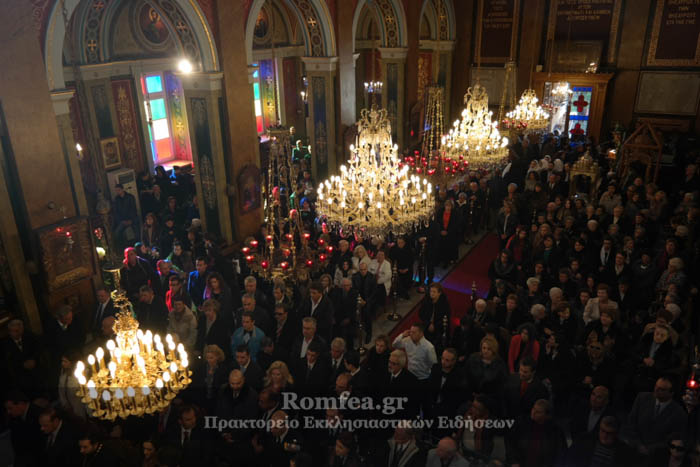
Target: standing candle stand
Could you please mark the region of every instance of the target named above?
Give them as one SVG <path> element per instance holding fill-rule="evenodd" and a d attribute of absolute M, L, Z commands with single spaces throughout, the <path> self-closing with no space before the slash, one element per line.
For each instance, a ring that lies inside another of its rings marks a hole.
<path fill-rule="evenodd" d="M 358 322 L 358 328 L 357 351 L 362 358 L 367 352 L 364 346 L 364 329 L 362 315 L 363 300 L 359 293 L 357 298 L 356 313 L 356 318 Z"/>
<path fill-rule="evenodd" d="M 402 318 L 397 312 L 398 290 L 397 292 L 398 284 L 398 269 L 395 263 L 392 268 L 392 287 L 393 291 L 392 302 L 392 306 L 393 310 L 387 315 L 387 319 L 391 321 L 398 321 Z"/>

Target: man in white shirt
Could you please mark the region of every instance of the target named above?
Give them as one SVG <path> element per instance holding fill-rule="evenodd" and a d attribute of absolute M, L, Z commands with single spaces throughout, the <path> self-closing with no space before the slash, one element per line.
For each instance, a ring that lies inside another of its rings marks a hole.
<path fill-rule="evenodd" d="M 407 369 L 416 376 L 419 381 L 423 382 L 427 381 L 430 376 L 432 367 L 437 363 L 437 359 L 434 346 L 424 336 L 424 332 L 422 323 L 415 323 L 407 330 L 396 338 L 392 345 L 396 349 L 401 349 L 405 351 L 407 356 Z"/>

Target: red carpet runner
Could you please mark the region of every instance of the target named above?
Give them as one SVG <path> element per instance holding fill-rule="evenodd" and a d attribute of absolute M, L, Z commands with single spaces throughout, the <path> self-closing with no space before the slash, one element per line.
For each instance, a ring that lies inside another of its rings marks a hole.
<path fill-rule="evenodd" d="M 490 282 L 488 275 L 488 270 L 491 263 L 497 256 L 499 249 L 499 241 L 497 235 L 490 233 L 484 237 L 472 249 L 452 270 L 441 282 L 451 307 L 452 315 L 452 329 L 458 326 L 461 318 L 467 311 L 471 305 L 472 282 L 476 282 L 477 290 L 477 296 L 485 298 L 488 293 Z M 400 333 L 409 328 L 414 322 L 418 321 L 418 311 L 422 302 L 419 302 L 413 310 L 402 319 L 392 331 L 389 338 L 393 339 Z"/>

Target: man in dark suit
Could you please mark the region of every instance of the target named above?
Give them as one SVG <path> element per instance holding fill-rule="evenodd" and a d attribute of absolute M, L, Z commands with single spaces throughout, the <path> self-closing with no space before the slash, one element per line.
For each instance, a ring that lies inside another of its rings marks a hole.
<path fill-rule="evenodd" d="M 608 465 L 620 467 L 630 467 L 638 465 L 644 465 L 636 452 L 625 443 L 619 439 L 618 434 L 620 424 L 614 416 L 609 415 L 602 418 L 597 429 L 574 441 L 571 447 L 567 450 L 565 458 L 558 464 L 564 467 L 588 467 L 597 463 L 602 459 L 610 460 Z"/>
<path fill-rule="evenodd" d="M 331 293 L 331 298 L 335 315 L 335 328 L 334 335 L 342 337 L 349 348 L 354 348 L 354 339 L 357 327 L 356 318 L 358 291 L 352 288 L 352 279 L 348 277 L 342 279 L 340 288 L 334 288 Z"/>
<path fill-rule="evenodd" d="M 206 288 L 207 264 L 206 258 L 200 257 L 195 260 L 195 270 L 189 273 L 187 285 L 187 292 L 195 306 L 199 309 L 203 303 L 204 299 L 204 292 Z"/>
<path fill-rule="evenodd" d="M 607 270 L 611 268 L 614 262 L 615 252 L 612 238 L 606 236 L 603 240 L 603 244 L 597 252 L 596 263 L 597 268 L 596 269 L 598 273 L 602 273 Z"/>
<path fill-rule="evenodd" d="M 351 375 L 350 384 L 354 395 L 361 397 L 367 394 L 370 386 L 370 383 L 366 368 L 360 366 L 360 356 L 357 351 L 351 350 L 346 353 L 344 358 L 346 371 Z"/>
<path fill-rule="evenodd" d="M 242 298 L 242 307 L 237 310 L 235 314 L 236 327 L 240 327 L 243 312 L 251 312 L 254 318 L 255 325 L 263 331 L 266 335 L 270 335 L 273 331 L 273 325 L 268 312 L 265 308 L 258 306 L 257 301 L 254 295 L 249 293 L 245 293 Z"/>
<path fill-rule="evenodd" d="M 543 384 L 535 377 L 536 363 L 531 357 L 524 357 L 520 363 L 518 374 L 511 374 L 507 380 L 504 390 L 504 412 L 508 418 L 514 419 L 520 417 L 526 417 L 530 412 L 533 406 L 538 399 L 549 399 L 549 393 Z"/>
<path fill-rule="evenodd" d="M 116 312 L 113 301 L 111 299 L 109 291 L 103 287 L 99 287 L 96 292 L 96 296 L 98 304 L 91 322 L 91 330 L 93 337 L 100 335 L 102 330 L 102 323 L 103 319 L 109 316 L 114 316 Z"/>
<path fill-rule="evenodd" d="M 329 386 L 332 388 L 335 384 L 336 378 L 346 371 L 344 360 L 346 349 L 345 341 L 341 337 L 337 337 L 331 342 L 330 349 L 330 355 L 329 364 L 331 372 L 330 373 Z"/>
<path fill-rule="evenodd" d="M 607 416 L 615 414 L 609 404 L 609 390 L 604 386 L 596 386 L 591 392 L 589 399 L 589 404 L 583 405 L 574 405 L 570 428 L 571 436 L 574 440 L 581 437 L 594 434 L 598 432 L 601 421 Z"/>
<path fill-rule="evenodd" d="M 48 381 L 57 381 L 60 373 L 60 368 L 61 357 L 67 352 L 71 350 L 81 350 L 85 340 L 85 335 L 83 326 L 73 311 L 70 305 L 63 305 L 56 311 L 55 316 L 51 316 L 44 325 L 44 340 L 49 351 L 49 356 Z M 55 388 L 50 388 L 52 392 L 56 390 Z"/>
<path fill-rule="evenodd" d="M 506 442 L 506 465 L 512 464 L 538 466 L 553 466 L 558 458 L 562 455 L 566 448 L 566 439 L 563 432 L 552 420 L 552 406 L 546 399 L 538 399 L 528 415 L 517 420 L 513 428 L 507 433 Z"/>
<path fill-rule="evenodd" d="M 419 401 L 421 398 L 418 392 L 418 379 L 406 368 L 407 360 L 406 353 L 401 350 L 395 350 L 391 352 L 388 365 L 389 369 L 385 380 L 379 383 L 380 387 L 378 392 L 383 398 L 390 397 L 408 398 L 403 405 L 403 409 L 398 411 L 390 418 L 399 419 L 411 419 L 418 414 Z"/>
<path fill-rule="evenodd" d="M 235 361 L 233 365 L 233 369 L 240 370 L 244 376 L 247 384 L 256 391 L 261 391 L 263 384 L 264 372 L 256 362 L 252 361 L 249 349 L 247 345 L 244 344 L 237 346 L 236 350 Z"/>
<path fill-rule="evenodd" d="M 229 376 L 227 385 L 222 386 L 217 403 L 216 414 L 219 418 L 227 420 L 243 420 L 256 419 L 258 412 L 258 394 L 247 382 L 246 378 L 240 370 L 232 370 Z M 252 430 L 244 429 L 232 429 L 225 432 L 222 437 L 229 444 L 244 440 L 249 440 L 253 433 Z"/>
<path fill-rule="evenodd" d="M 500 241 L 500 248 L 504 249 L 508 240 L 515 232 L 516 228 L 518 225 L 518 218 L 513 212 L 513 207 L 511 202 L 507 202 L 497 216 L 496 226 Z"/>
<path fill-rule="evenodd" d="M 76 458 L 78 450 L 77 436 L 70 425 L 64 420 L 60 416 L 53 407 L 45 410 L 39 415 L 39 425 L 44 437 L 41 444 L 34 447 L 41 450 L 41 456 L 42 460 L 40 465 L 62 467 L 70 464 Z"/>
<path fill-rule="evenodd" d="M 154 291 L 151 287 L 146 285 L 139 288 L 139 302 L 135 305 L 135 310 L 141 329 L 146 330 L 150 330 L 154 333 L 164 334 L 168 326 L 168 310 L 164 300 L 162 297 L 155 295 Z"/>
<path fill-rule="evenodd" d="M 9 370 L 10 381 L 13 381 L 17 388 L 32 396 L 38 395 L 43 389 L 41 382 L 43 377 L 39 367 L 41 348 L 40 340 L 32 333 L 26 330 L 23 321 L 18 319 L 13 319 L 7 324 L 8 335 L 0 340 L 0 354 L 5 361 L 5 367 Z"/>
<path fill-rule="evenodd" d="M 662 376 L 656 382 L 653 392 L 643 392 L 638 394 L 630 412 L 626 429 L 624 430 L 626 441 L 642 455 L 647 455 L 655 449 L 664 446 L 667 440 L 667 436 L 674 432 L 684 432 L 688 417 L 683 407 L 673 399 L 673 383 L 668 377 Z"/>
<path fill-rule="evenodd" d="M 38 451 L 38 447 L 42 445 L 42 432 L 40 431 L 39 416 L 41 412 L 41 408 L 30 403 L 29 398 L 23 393 L 17 391 L 13 391 L 6 396 L 4 405 L 8 416 L 8 428 L 10 429 L 12 446 L 15 456 L 15 465 L 19 467 L 36 465 Z"/>
<path fill-rule="evenodd" d="M 246 294 L 251 294 L 255 299 L 257 306 L 265 310 L 269 316 L 272 311 L 272 305 L 265 294 L 257 287 L 257 279 L 253 276 L 247 276 L 244 280 L 244 286 Z"/>
<path fill-rule="evenodd" d="M 291 316 L 289 308 L 283 303 L 275 304 L 274 310 L 275 330 L 270 336 L 275 344 L 275 348 L 283 355 L 290 352 L 299 333 L 299 325 L 295 317 Z M 288 363 L 294 359 L 290 360 L 287 355 L 285 359 Z"/>
<path fill-rule="evenodd" d="M 261 434 L 254 437 L 252 443 L 256 456 L 257 461 L 255 465 L 261 467 L 288 467 L 295 455 L 301 451 L 303 443 L 301 433 L 294 430 L 289 427 L 289 417 L 284 411 L 280 410 L 272 414 L 271 421 L 271 428 L 269 434 Z"/>
<path fill-rule="evenodd" d="M 447 348 L 442 353 L 440 363 L 433 366 L 429 380 L 431 408 L 428 415 L 433 417 L 444 416 L 450 417 L 456 413 L 459 406 L 465 401 L 468 394 L 467 387 L 467 378 L 463 367 L 457 367 L 458 353 L 454 348 Z"/>
<path fill-rule="evenodd" d="M 307 350 L 305 358 L 299 359 L 296 365 L 295 378 L 296 387 L 297 391 L 300 396 L 319 396 L 325 394 L 327 390 L 331 371 L 327 361 L 321 357 L 322 349 L 321 345 L 317 342 L 311 342 Z"/>
<path fill-rule="evenodd" d="M 170 278 L 178 276 L 176 271 L 173 269 L 172 264 L 169 260 L 166 259 L 157 261 L 157 272 L 156 274 L 158 281 L 151 281 L 151 285 L 154 289 L 154 293 L 164 299 L 169 288 Z"/>
<path fill-rule="evenodd" d="M 359 293 L 361 300 L 361 317 L 363 326 L 365 333 L 365 344 L 370 342 L 372 333 L 372 321 L 376 304 L 376 299 L 377 283 L 374 275 L 369 272 L 367 264 L 361 262 L 358 267 L 359 271 L 352 276 L 352 287 Z"/>
<path fill-rule="evenodd" d="M 332 337 L 334 317 L 333 306 L 330 299 L 326 297 L 323 291 L 323 287 L 320 282 L 313 282 L 309 288 L 309 298 L 302 303 L 299 312 L 300 318 L 311 317 L 316 318 L 317 324 L 317 333 L 328 342 Z"/>
<path fill-rule="evenodd" d="M 212 460 L 211 455 L 213 444 L 207 433 L 199 424 L 196 410 L 190 406 L 185 406 L 180 409 L 178 420 L 178 425 L 166 435 L 166 444 L 177 450 L 177 465 L 181 467 L 198 467 L 209 466 Z"/>
<path fill-rule="evenodd" d="M 414 430 L 406 426 L 399 426 L 395 427 L 393 437 L 384 443 L 380 443 L 378 448 L 373 457 L 381 461 L 375 465 L 385 467 L 424 467 L 426 464 L 426 453 L 420 449 L 416 442 Z"/>
<path fill-rule="evenodd" d="M 316 319 L 309 317 L 302 319 L 302 336 L 296 339 L 292 345 L 289 358 L 289 362 L 293 368 L 299 359 L 305 359 L 307 351 L 311 344 L 315 342 L 320 346 L 322 354 L 328 348 L 325 340 L 316 333 Z"/>

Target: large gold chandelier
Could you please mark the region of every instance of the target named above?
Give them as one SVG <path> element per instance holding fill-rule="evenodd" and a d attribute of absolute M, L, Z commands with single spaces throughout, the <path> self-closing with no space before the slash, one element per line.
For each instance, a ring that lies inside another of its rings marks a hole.
<path fill-rule="evenodd" d="M 82 361 L 78 361 L 74 374 L 80 385 L 78 394 L 91 412 L 91 416 L 106 420 L 112 420 L 155 413 L 167 407 L 175 396 L 191 382 L 188 357 L 182 343 L 177 344 L 169 333 L 163 342 L 160 336 L 148 330 L 144 332 L 140 329 L 138 321 L 132 317 L 129 302 L 124 291 L 112 291 L 112 298 L 119 311 L 113 328 L 116 334 L 116 339 L 106 341 L 107 352 L 101 347 L 87 357 L 87 365 Z"/>
<path fill-rule="evenodd" d="M 484 87 L 477 82 L 473 87 L 469 87 L 464 97 L 465 107 L 461 115 L 461 119 L 454 122 L 453 127 L 442 139 L 442 147 L 446 154 L 454 159 L 462 154 L 467 162 L 470 170 L 488 169 L 505 163 L 508 153 L 508 138 L 501 136 L 498 130 L 498 123 L 492 119 L 492 113 L 488 108 L 488 95 Z"/>
<path fill-rule="evenodd" d="M 318 189 L 318 210 L 320 216 L 324 216 L 330 228 L 360 231 L 369 236 L 391 232 L 397 235 L 406 234 L 429 220 L 434 208 L 431 183 L 415 175 L 410 175 L 408 166 L 401 163 L 398 157 L 398 147 L 392 143 L 390 123 L 385 110 L 372 107 L 371 110 L 363 109 L 358 124 L 358 134 L 355 145 L 350 146 L 352 155 L 347 164 L 340 167 L 340 173 L 321 183 Z"/>
<path fill-rule="evenodd" d="M 523 93 L 518 104 L 514 109 L 507 113 L 503 123 L 506 128 L 513 129 L 517 131 L 528 132 L 542 131 L 548 127 L 550 122 L 550 115 L 548 111 L 538 104 L 538 99 L 533 89 L 526 89 Z"/>

